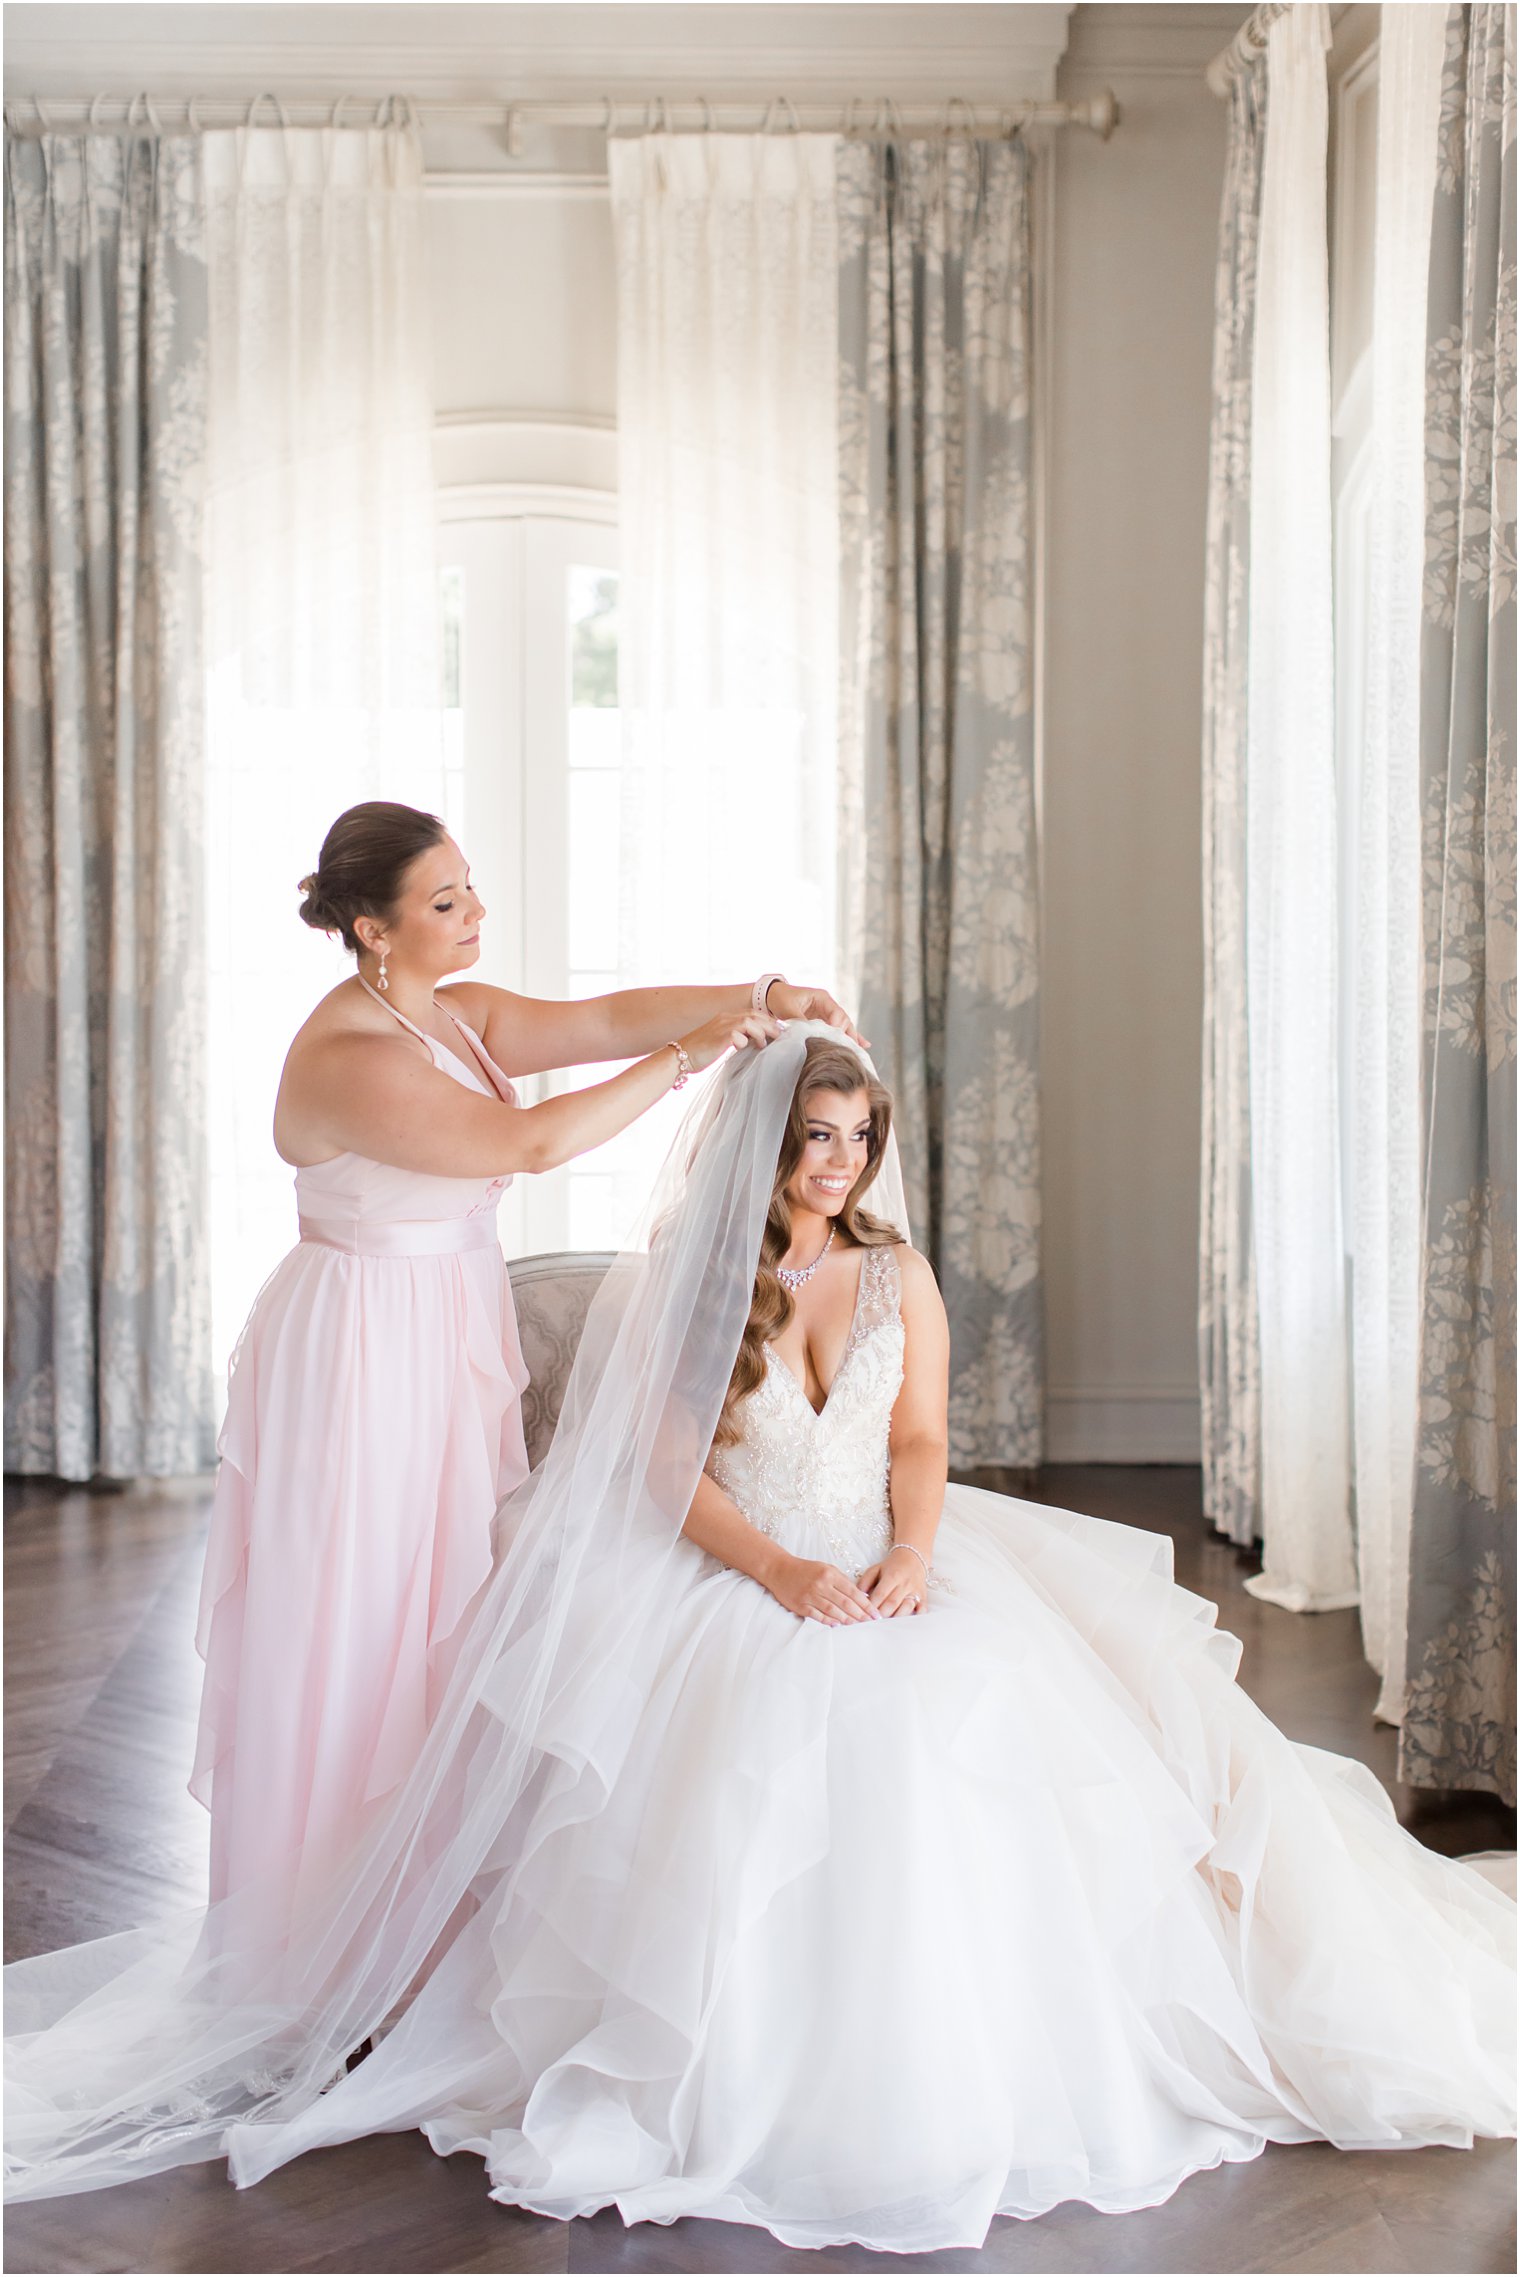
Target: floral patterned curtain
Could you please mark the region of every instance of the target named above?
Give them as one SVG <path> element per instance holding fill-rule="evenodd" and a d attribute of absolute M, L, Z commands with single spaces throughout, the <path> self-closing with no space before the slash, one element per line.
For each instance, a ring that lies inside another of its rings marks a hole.
<path fill-rule="evenodd" d="M 1262 1533 L 1260 1355 L 1253 1225 L 1246 987 L 1246 758 L 1252 370 L 1267 87 L 1267 59 L 1263 54 L 1237 72 L 1230 89 L 1229 136 L 1217 255 L 1206 562 L 1202 795 L 1204 970 L 1199 1285 L 1200 1394 L 1205 1513 L 1232 1540 L 1247 1547 Z"/>
<path fill-rule="evenodd" d="M 1043 1313 L 1040 1247 L 1038 883 L 1031 642 L 1029 155 L 1021 141 L 842 141 L 838 159 L 840 303 L 842 961 L 867 1035 L 894 1093 L 913 1231 L 936 1267 L 951 1322 L 950 1454 L 956 1467 L 1037 1464 L 1043 1448 Z"/>
<path fill-rule="evenodd" d="M 1516 1197 L 1515 12 L 1509 5 L 1449 9 L 1431 251 L 1426 399 L 1426 572 L 1421 670 L 1425 910 L 1425 1188 L 1421 1398 L 1411 1546 L 1405 1707 L 1398 1775 L 1417 1786 L 1489 1790 L 1515 1802 Z"/>
<path fill-rule="evenodd" d="M 207 1271 L 201 845 L 201 536 L 207 294 L 199 150 L 194 138 L 53 136 L 6 140 L 6 1194 L 11 1246 L 7 1293 L 6 1468 L 70 1478 L 190 1473 L 214 1461 Z"/>

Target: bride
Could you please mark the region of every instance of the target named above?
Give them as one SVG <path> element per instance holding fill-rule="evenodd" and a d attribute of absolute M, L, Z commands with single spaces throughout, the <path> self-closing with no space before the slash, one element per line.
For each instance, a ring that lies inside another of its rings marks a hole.
<path fill-rule="evenodd" d="M 1361 1765 L 1285 1739 L 1233 1683 L 1239 1651 L 1207 1603 L 1171 1583 L 1165 1538 L 944 1482 L 947 1330 L 931 1271 L 907 1244 L 886 1093 L 838 1034 L 806 1022 L 723 1072 L 698 1101 L 653 1207 L 646 1250 L 619 1259 L 591 1312 L 550 1456 L 498 1514 L 500 1557 L 421 1763 L 346 1874 L 277 1941 L 246 1894 L 187 1923 L 9 1969 L 7 2157 L 16 2196 L 93 2187 L 220 2153 L 245 2185 L 314 2145 L 420 2126 L 436 2149 L 479 2154 L 497 2199 L 561 2218 L 615 2204 L 629 2221 L 704 2216 L 764 2226 L 793 2247 L 845 2242 L 911 2252 L 980 2244 L 994 2215 L 1034 2216 L 1069 2198 L 1113 2212 L 1159 2203 L 1190 2173 L 1288 2141 L 1391 2148 L 1512 2134 L 1513 1905 L 1473 1867 L 1425 1852 Z"/>

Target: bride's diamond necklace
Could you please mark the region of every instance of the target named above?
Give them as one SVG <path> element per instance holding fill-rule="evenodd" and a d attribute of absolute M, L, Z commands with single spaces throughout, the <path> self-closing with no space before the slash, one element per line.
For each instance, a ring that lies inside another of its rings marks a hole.
<path fill-rule="evenodd" d="M 816 1256 L 808 1265 L 798 1268 L 790 1268 L 778 1265 L 774 1269 L 778 1279 L 788 1291 L 795 1291 L 813 1277 L 832 1244 L 836 1227 L 831 1223 L 826 1241 Z"/>

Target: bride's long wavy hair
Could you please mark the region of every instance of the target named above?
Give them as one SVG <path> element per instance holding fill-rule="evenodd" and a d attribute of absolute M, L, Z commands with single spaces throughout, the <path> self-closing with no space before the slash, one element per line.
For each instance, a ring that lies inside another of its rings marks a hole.
<path fill-rule="evenodd" d="M 781 1142 L 761 1247 L 750 1311 L 714 1436 L 714 1446 L 732 1445 L 742 1436 L 736 1409 L 757 1388 L 765 1373 L 764 1346 L 783 1333 L 795 1310 L 794 1299 L 774 1271 L 789 1248 L 792 1234 L 792 1207 L 785 1193 L 807 1145 L 809 1099 L 822 1090 L 867 1094 L 869 1127 L 866 1165 L 849 1191 L 835 1221 L 836 1232 L 853 1246 L 866 1247 L 901 1241 L 900 1231 L 861 1208 L 860 1200 L 878 1173 L 891 1127 L 892 1096 L 847 1045 L 810 1037 Z"/>

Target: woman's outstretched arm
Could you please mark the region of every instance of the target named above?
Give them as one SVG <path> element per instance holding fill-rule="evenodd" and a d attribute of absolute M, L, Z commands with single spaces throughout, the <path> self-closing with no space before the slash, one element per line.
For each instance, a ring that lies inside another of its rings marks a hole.
<path fill-rule="evenodd" d="M 481 1035 L 488 1052 L 507 1075 L 516 1076 L 627 1058 L 656 1049 L 661 1043 L 723 1015 L 741 1016 L 751 1009 L 752 982 L 628 989 L 580 1000 L 536 999 L 477 982 L 450 984 L 437 992 Z M 854 1037 L 856 1032 L 846 1013 L 827 991 L 778 981 L 768 991 L 767 1010 L 776 1020 L 819 1019 Z"/>
<path fill-rule="evenodd" d="M 411 1171 L 458 1177 L 488 1177 L 549 1170 L 617 1135 L 671 1089 L 679 1069 L 675 1051 L 660 1049 L 596 1084 L 523 1107 L 475 1093 L 424 1060 L 405 1038 L 350 1032 L 304 1047 L 305 1126 L 315 1142 Z M 762 1048 L 777 1032 L 776 1023 L 746 1010 L 689 1030 L 682 1042 L 694 1069 L 706 1068 L 730 1048 Z"/>

